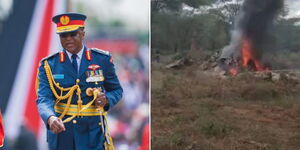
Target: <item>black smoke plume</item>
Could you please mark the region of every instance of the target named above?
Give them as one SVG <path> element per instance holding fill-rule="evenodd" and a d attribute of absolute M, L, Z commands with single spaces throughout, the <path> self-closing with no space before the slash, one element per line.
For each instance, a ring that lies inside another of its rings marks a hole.
<path fill-rule="evenodd" d="M 275 19 L 284 5 L 283 0 L 245 0 L 242 6 L 239 15 L 235 19 L 234 28 L 231 35 L 231 43 L 222 50 L 221 59 L 231 59 L 236 60 L 240 59 L 241 55 L 241 46 L 244 39 L 248 39 L 251 43 L 253 56 L 258 60 L 262 60 L 263 54 L 267 49 L 266 47 L 269 43 L 267 42 L 273 42 L 268 40 L 268 38 L 271 34 L 269 30 L 274 22 Z"/>

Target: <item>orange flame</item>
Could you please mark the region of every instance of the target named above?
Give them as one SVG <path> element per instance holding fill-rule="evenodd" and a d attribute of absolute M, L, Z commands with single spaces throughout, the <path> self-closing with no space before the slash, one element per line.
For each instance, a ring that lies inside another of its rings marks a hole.
<path fill-rule="evenodd" d="M 234 76 L 236 76 L 238 74 L 238 70 L 235 68 L 230 68 L 229 71 L 230 74 Z"/>
<path fill-rule="evenodd" d="M 245 39 L 243 42 L 242 49 L 242 63 L 243 67 L 247 67 L 248 66 L 250 61 L 253 61 L 255 66 L 255 70 L 258 71 L 263 71 L 267 70 L 265 68 L 260 61 L 255 58 L 252 53 L 252 52 L 251 48 L 252 49 L 250 40 Z"/>

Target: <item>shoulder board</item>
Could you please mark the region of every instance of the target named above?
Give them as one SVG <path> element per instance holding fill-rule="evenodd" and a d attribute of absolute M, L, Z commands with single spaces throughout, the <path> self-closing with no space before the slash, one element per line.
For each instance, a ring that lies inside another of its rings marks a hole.
<path fill-rule="evenodd" d="M 102 50 L 97 48 L 91 48 L 92 51 L 102 54 L 109 56 L 110 56 L 110 55 L 109 51 Z"/>
<path fill-rule="evenodd" d="M 48 56 L 41 59 L 41 61 L 43 61 L 49 59 L 53 57 L 60 52 L 56 52 L 52 54 L 51 54 Z"/>

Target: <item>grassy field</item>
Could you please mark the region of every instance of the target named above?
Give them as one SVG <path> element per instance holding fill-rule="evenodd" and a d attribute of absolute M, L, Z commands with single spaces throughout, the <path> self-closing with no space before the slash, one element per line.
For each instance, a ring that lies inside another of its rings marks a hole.
<path fill-rule="evenodd" d="M 254 78 L 251 74 L 246 74 L 223 79 L 209 73 L 202 72 L 196 64 L 179 70 L 166 69 L 160 64 L 153 63 L 151 74 L 151 104 L 152 126 L 151 134 L 152 138 L 151 144 L 153 150 L 257 150 L 295 150 L 300 149 L 300 82 L 287 80 L 271 81 Z"/>

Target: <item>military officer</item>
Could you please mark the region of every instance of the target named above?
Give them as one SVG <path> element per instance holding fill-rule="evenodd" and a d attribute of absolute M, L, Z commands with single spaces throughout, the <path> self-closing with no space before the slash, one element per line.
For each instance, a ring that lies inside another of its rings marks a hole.
<path fill-rule="evenodd" d="M 40 65 L 38 69 L 37 86 L 37 91 L 38 97 L 36 101 L 39 113 L 47 128 L 47 141 L 50 150 L 100 150 L 109 149 L 104 147 L 105 144 L 112 144 L 107 132 L 107 124 L 105 120 L 105 113 L 109 110 L 121 99 L 123 91 L 115 71 L 112 57 L 107 51 L 91 48 L 87 48 L 83 43 L 85 35 L 84 26 L 86 15 L 75 13 L 67 13 L 54 16 L 52 20 L 57 26 L 56 32 L 59 36 L 63 50 L 45 58 L 40 61 Z"/>

